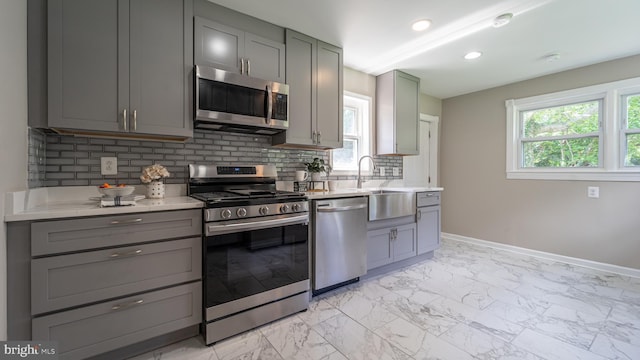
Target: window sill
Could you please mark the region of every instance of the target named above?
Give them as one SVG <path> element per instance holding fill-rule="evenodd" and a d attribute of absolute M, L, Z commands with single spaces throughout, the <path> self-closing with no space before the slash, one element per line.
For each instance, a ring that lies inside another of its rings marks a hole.
<path fill-rule="evenodd" d="M 506 175 L 506 179 L 521 180 L 557 180 L 580 181 L 640 181 L 640 170 L 611 171 L 582 169 L 576 169 L 569 172 L 568 171 L 554 170 L 550 169 L 548 170 L 530 170 L 508 171 Z"/>

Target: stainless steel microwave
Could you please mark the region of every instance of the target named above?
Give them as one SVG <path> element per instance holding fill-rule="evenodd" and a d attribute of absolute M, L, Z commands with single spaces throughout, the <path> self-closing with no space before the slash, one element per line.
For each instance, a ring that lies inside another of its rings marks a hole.
<path fill-rule="evenodd" d="M 288 104 L 289 86 L 285 84 L 254 78 L 248 76 L 203 66 L 195 66 L 195 127 L 203 129 L 272 135 L 288 129 Z"/>

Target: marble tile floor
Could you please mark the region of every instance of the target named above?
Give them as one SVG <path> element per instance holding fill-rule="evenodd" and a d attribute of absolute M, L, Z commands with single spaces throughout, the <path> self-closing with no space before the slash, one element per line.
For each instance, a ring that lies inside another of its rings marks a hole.
<path fill-rule="evenodd" d="M 445 241 L 432 260 L 427 261 L 335 290 L 313 298 L 308 311 L 299 313 L 207 347 L 199 336 L 138 356 L 135 360 L 168 359 L 219 360 L 246 359 L 450 359 L 455 360 L 478 359 L 555 359 L 559 360 L 640 359 L 640 279 L 623 276 L 457 241 Z"/>

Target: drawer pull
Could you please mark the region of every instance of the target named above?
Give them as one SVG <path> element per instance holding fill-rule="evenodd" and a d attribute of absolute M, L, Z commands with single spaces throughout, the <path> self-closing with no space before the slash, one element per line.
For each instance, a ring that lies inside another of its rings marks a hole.
<path fill-rule="evenodd" d="M 134 301 L 127 303 L 123 304 L 119 304 L 112 306 L 112 310 L 118 310 L 129 307 L 142 304 L 144 301 L 143 299 L 139 299 L 141 300 Z"/>
<path fill-rule="evenodd" d="M 110 255 L 110 258 L 118 258 L 122 257 L 133 256 L 141 254 L 143 251 L 142 249 L 138 249 L 138 250 L 128 252 L 120 253 L 114 253 Z"/>
<path fill-rule="evenodd" d="M 135 218 L 137 219 L 121 220 L 115 220 L 111 221 L 110 225 L 117 225 L 130 224 L 142 222 L 144 220 L 141 218 Z"/>

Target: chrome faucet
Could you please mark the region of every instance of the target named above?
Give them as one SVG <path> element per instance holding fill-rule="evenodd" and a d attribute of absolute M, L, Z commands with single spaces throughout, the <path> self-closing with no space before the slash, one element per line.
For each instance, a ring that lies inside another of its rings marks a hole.
<path fill-rule="evenodd" d="M 361 163 L 363 159 L 368 158 L 370 159 L 372 166 L 373 164 L 373 169 L 375 169 L 375 163 L 373 157 L 367 155 L 360 157 L 358 164 L 358 168 L 357 187 L 358 189 L 362 188 L 362 183 L 363 183 L 361 175 Z"/>

